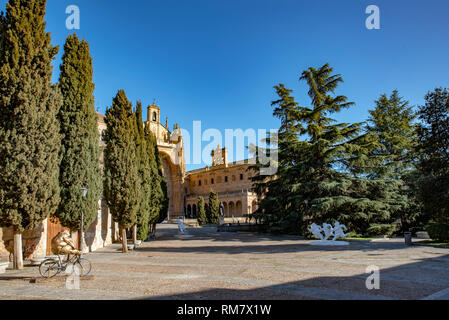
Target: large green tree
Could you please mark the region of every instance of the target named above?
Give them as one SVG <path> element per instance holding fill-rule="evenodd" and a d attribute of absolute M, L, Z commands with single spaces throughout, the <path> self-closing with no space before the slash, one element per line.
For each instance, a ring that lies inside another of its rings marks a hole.
<path fill-rule="evenodd" d="M 436 223 L 449 224 L 449 90 L 445 88 L 437 88 L 433 91 L 428 93 L 425 97 L 425 105 L 419 107 L 419 118 L 421 121 L 418 132 L 419 137 L 418 142 L 418 150 L 420 155 L 419 164 L 419 169 L 421 173 L 419 196 L 423 206 L 424 213 L 428 219 Z"/>
<path fill-rule="evenodd" d="M 59 174 L 61 137 L 57 115 L 62 103 L 59 88 L 51 83 L 52 71 L 51 63 L 59 49 L 51 45 L 50 34 L 45 31 L 46 25 L 45 20 L 46 0 L 10 0 L 6 7 L 6 15 L 1 19 L 0 54 L 0 205 L 0 226 L 14 227 L 14 266 L 19 269 L 23 267 L 21 237 L 22 231 L 35 229 L 46 217 L 54 214 L 59 203 L 59 187 L 58 178 Z"/>
<path fill-rule="evenodd" d="M 313 222 L 318 223 L 338 221 L 345 224 L 356 233 L 368 233 L 370 228 L 379 220 L 387 219 L 389 215 L 388 207 L 385 203 L 388 188 L 393 187 L 384 180 L 369 180 L 362 178 L 360 170 L 372 161 L 370 157 L 371 151 L 377 145 L 375 136 L 362 133 L 362 123 L 337 123 L 331 116 L 354 105 L 344 96 L 334 94 L 339 84 L 343 82 L 341 75 L 334 75 L 331 67 L 327 64 L 318 69 L 310 68 L 302 73 L 300 80 L 305 80 L 309 88 L 308 95 L 311 100 L 311 107 L 300 106 L 291 95 L 292 91 L 285 88 L 282 84 L 275 87 L 279 99 L 273 102 L 275 116 L 280 119 L 281 125 L 278 136 L 278 162 L 279 168 L 277 174 L 270 178 L 259 177 L 255 179 L 256 187 L 261 198 L 259 210 L 262 218 L 272 232 L 279 233 L 293 233 L 304 232 L 308 223 Z M 261 164 L 254 168 L 260 170 Z"/>
<path fill-rule="evenodd" d="M 85 229 L 89 227 L 96 218 L 99 206 L 98 202 L 102 192 L 102 179 L 99 162 L 100 158 L 98 123 L 98 118 L 95 108 L 94 98 L 93 67 L 88 44 L 85 40 L 80 41 L 76 34 L 68 36 L 64 48 L 59 83 L 63 98 L 63 105 L 59 113 L 59 118 L 61 126 L 62 140 L 62 159 L 60 171 L 61 201 L 57 214 L 62 225 L 73 230 L 80 230 L 82 221 Z M 88 189 L 87 197 L 83 199 L 82 187 Z"/>
<path fill-rule="evenodd" d="M 209 199 L 206 212 L 207 216 L 207 222 L 213 224 L 218 224 L 219 222 L 219 204 L 218 195 L 216 191 L 211 190 L 209 194 Z"/>
<path fill-rule="evenodd" d="M 202 225 L 207 223 L 207 220 L 206 211 L 204 198 L 201 196 L 199 196 L 198 199 L 198 207 L 197 218 L 199 225 Z"/>
<path fill-rule="evenodd" d="M 140 188 L 139 169 L 136 144 L 135 138 L 136 124 L 135 116 L 132 109 L 132 105 L 127 98 L 124 90 L 119 90 L 116 96 L 113 100 L 112 106 L 106 110 L 106 120 L 107 128 L 104 133 L 104 141 L 106 144 L 104 155 L 104 195 L 114 219 L 119 225 L 121 229 L 122 247 L 123 252 L 127 252 L 127 240 L 126 229 L 134 226 L 137 222 L 137 214 L 140 202 Z"/>
<path fill-rule="evenodd" d="M 396 220 L 400 221 L 402 230 L 407 231 L 416 221 L 419 216 L 420 211 L 417 203 L 413 185 L 415 184 L 416 171 L 415 166 L 415 155 L 416 127 L 414 123 L 416 116 L 413 108 L 408 105 L 408 101 L 403 100 L 399 95 L 398 91 L 394 90 L 390 96 L 384 94 L 375 102 L 376 106 L 374 109 L 369 111 L 370 115 L 366 129 L 377 137 L 379 142 L 378 147 L 373 150 L 371 156 L 375 159 L 372 168 L 367 168 L 368 178 L 381 179 L 390 179 L 394 181 L 394 186 L 389 189 L 392 193 L 388 195 L 391 215 L 388 220 L 393 227 Z"/>

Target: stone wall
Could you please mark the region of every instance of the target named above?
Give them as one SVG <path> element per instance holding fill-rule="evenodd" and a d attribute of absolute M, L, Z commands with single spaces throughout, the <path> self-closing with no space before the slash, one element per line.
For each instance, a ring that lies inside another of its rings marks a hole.
<path fill-rule="evenodd" d="M 85 246 L 85 252 L 92 252 L 109 245 L 118 239 L 118 225 L 113 222 L 109 210 L 104 201 L 100 201 L 100 208 L 96 219 L 92 224 L 85 232 L 84 242 Z M 38 228 L 32 231 L 25 231 L 22 236 L 24 256 L 24 260 L 28 260 L 37 257 L 45 257 L 47 254 L 47 247 L 50 243 L 47 244 L 47 220 L 44 220 Z M 7 260 L 13 251 L 13 232 L 12 228 L 0 228 L 0 261 Z"/>
<path fill-rule="evenodd" d="M 109 208 L 107 206 L 105 201 L 101 200 L 99 203 L 100 210 L 98 212 L 97 217 L 90 227 L 85 231 L 84 243 L 85 245 L 85 252 L 92 252 L 112 244 L 113 240 L 113 230 L 115 226 L 112 220 L 112 217 L 109 212 Z"/>
<path fill-rule="evenodd" d="M 44 220 L 35 230 L 29 231 L 24 231 L 22 235 L 23 249 L 23 255 L 25 260 L 31 259 L 35 257 L 42 257 L 46 255 L 47 241 L 47 220 Z M 0 228 L 0 252 L 3 256 L 8 255 L 13 252 L 14 240 L 14 233 L 12 228 Z"/>
<path fill-rule="evenodd" d="M 212 190 L 218 193 L 219 201 L 223 202 L 225 217 L 241 217 L 254 212 L 257 208 L 257 196 L 252 189 L 253 184 L 251 178 L 255 172 L 246 170 L 253 165 L 246 161 L 235 163 L 225 164 L 226 157 L 224 157 L 222 164 L 191 171 L 189 172 L 186 181 L 187 188 L 186 204 L 185 202 L 187 216 L 192 216 L 190 213 L 194 216 L 197 209 L 197 200 L 199 196 L 203 196 L 207 204 L 210 191 Z M 223 148 L 223 154 L 226 155 L 226 150 Z"/>

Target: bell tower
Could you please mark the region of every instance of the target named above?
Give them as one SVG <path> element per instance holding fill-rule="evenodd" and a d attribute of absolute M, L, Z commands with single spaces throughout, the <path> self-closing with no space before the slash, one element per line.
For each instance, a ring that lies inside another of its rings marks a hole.
<path fill-rule="evenodd" d="M 148 105 L 148 122 L 151 123 L 156 123 L 156 124 L 160 123 L 160 108 L 156 104 L 154 100 L 153 105 Z"/>

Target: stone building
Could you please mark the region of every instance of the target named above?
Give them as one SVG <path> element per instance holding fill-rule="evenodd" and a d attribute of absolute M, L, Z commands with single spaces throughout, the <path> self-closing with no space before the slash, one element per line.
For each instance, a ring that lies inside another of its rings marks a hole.
<path fill-rule="evenodd" d="M 184 215 L 184 205 L 185 191 L 184 187 L 186 175 L 185 174 L 185 154 L 182 134 L 179 125 L 175 124 L 172 133 L 168 127 L 168 120 L 167 118 L 165 126 L 160 123 L 160 108 L 154 103 L 148 107 L 148 118 L 144 126 L 149 126 L 150 130 L 156 136 L 158 149 L 162 159 L 163 173 L 167 180 L 169 202 L 168 219 L 179 217 Z"/>
<path fill-rule="evenodd" d="M 154 103 L 148 107 L 148 118 L 145 123 L 156 136 L 159 153 L 162 157 L 163 171 L 168 183 L 169 206 L 168 219 L 175 219 L 183 217 L 192 217 L 196 216 L 198 196 L 203 196 L 207 204 L 210 190 L 218 192 L 219 200 L 223 202 L 226 217 L 242 217 L 255 211 L 257 207 L 257 196 L 252 190 L 251 173 L 246 170 L 252 165 L 247 161 L 228 163 L 226 149 L 217 148 L 212 154 L 213 162 L 212 167 L 185 172 L 185 154 L 182 134 L 179 125 L 175 123 L 173 132 L 170 132 L 167 119 L 164 126 L 161 122 L 161 108 Z"/>
<path fill-rule="evenodd" d="M 225 217 L 243 217 L 257 210 L 257 195 L 253 192 L 251 178 L 255 172 L 247 169 L 252 165 L 251 161 L 247 160 L 236 162 L 228 163 L 227 156 L 227 150 L 219 146 L 216 150 L 212 151 L 212 166 L 187 172 L 186 176 L 186 206 L 185 211 L 186 217 L 196 217 L 198 197 L 200 196 L 204 197 L 206 204 L 208 201 L 210 190 L 217 192 L 219 200 L 223 203 Z"/>

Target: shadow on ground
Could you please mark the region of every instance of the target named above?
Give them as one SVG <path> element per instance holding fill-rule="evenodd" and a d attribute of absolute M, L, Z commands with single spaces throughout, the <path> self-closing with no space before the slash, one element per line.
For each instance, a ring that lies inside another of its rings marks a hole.
<path fill-rule="evenodd" d="M 449 267 L 449 254 L 442 257 L 425 259 L 419 262 L 390 268 L 385 268 L 380 271 L 380 289 L 369 290 L 366 285 L 367 280 L 372 273 L 360 274 L 348 277 L 338 276 L 329 276 L 317 277 L 305 280 L 273 285 L 247 290 L 241 290 L 217 288 L 195 291 L 181 294 L 153 297 L 142 297 L 141 300 L 266 300 L 388 300 L 418 300 L 422 299 L 433 300 L 449 300 L 449 277 L 447 277 L 447 271 Z"/>
<path fill-rule="evenodd" d="M 441 252 L 432 252 L 433 248 L 426 248 L 421 247 L 427 255 L 435 254 L 440 256 L 433 258 L 416 258 L 416 262 L 390 267 L 384 267 L 380 269 L 380 288 L 369 290 L 366 283 L 368 278 L 372 273 L 357 274 L 352 276 L 326 276 L 316 277 L 305 280 L 260 287 L 255 289 L 243 290 L 216 288 L 173 295 L 153 297 L 148 299 L 175 300 L 183 300 L 187 299 L 200 300 L 206 299 L 211 300 L 281 299 L 285 300 L 312 299 L 349 300 L 398 299 L 413 300 L 426 298 L 433 299 L 449 299 L 449 278 L 446 273 L 449 268 L 449 254 L 441 255 Z M 399 250 L 412 250 L 416 246 L 406 247 L 403 242 L 379 242 L 353 241 L 349 247 L 312 247 L 305 241 L 295 243 L 256 245 L 257 241 L 279 241 L 280 237 L 271 237 L 267 235 L 248 235 L 248 239 L 239 234 L 238 241 L 250 243 L 242 245 L 195 246 L 195 240 L 225 241 L 234 241 L 232 234 L 225 234 L 210 232 L 197 232 L 190 230 L 195 237 L 185 239 L 188 245 L 180 247 L 153 246 L 139 249 L 139 251 L 175 253 L 203 253 L 242 254 L 261 253 L 259 254 L 305 252 L 310 251 L 335 252 L 358 251 L 369 258 L 373 256 L 373 261 L 394 260 L 395 256 L 387 256 L 381 251 Z M 167 240 L 174 239 L 174 234 L 166 231 L 162 239 Z M 292 238 L 283 238 L 283 240 L 299 240 Z M 374 283 L 371 278 L 368 283 Z"/>

